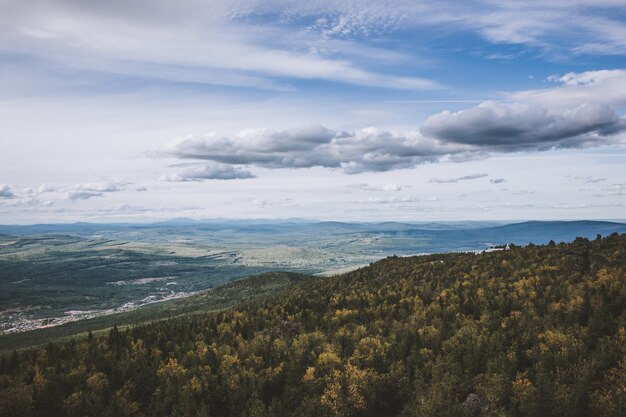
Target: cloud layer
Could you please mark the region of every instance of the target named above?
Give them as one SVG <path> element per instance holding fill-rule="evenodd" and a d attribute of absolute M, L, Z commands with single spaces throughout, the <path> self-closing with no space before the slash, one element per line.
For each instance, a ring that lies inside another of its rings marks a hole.
<path fill-rule="evenodd" d="M 290 90 L 294 81 L 322 80 L 359 86 L 415 90 L 440 88 L 440 82 L 412 72 L 408 74 L 392 70 L 412 58 L 402 53 L 391 53 L 374 44 L 366 45 L 365 39 L 408 30 L 437 30 L 437 34 L 453 35 L 469 31 L 492 43 L 528 46 L 552 53 L 626 55 L 626 26 L 617 11 L 623 11 L 623 2 L 607 0 L 590 2 L 555 0 L 493 2 L 423 1 L 396 1 L 392 8 L 383 0 L 346 1 L 318 0 L 305 2 L 246 0 L 228 2 L 183 0 L 175 3 L 141 0 L 132 2 L 109 1 L 104 6 L 98 2 L 62 0 L 56 1 L 35 0 L 28 2 L 9 0 L 0 3 L 0 48 L 8 55 L 21 56 L 41 66 L 44 73 L 51 74 L 50 67 L 67 74 L 78 73 L 106 74 L 119 78 L 129 77 L 178 83 L 193 83 L 277 90 Z"/>
<path fill-rule="evenodd" d="M 163 155 L 186 159 L 208 160 L 224 164 L 239 165 L 250 165 L 268 168 L 309 168 L 313 167 L 340 168 L 350 174 L 368 171 L 379 172 L 412 167 L 422 162 L 433 161 L 446 154 L 463 151 L 463 146 L 451 145 L 426 138 L 416 131 L 402 133 L 372 128 L 367 128 L 352 132 L 336 131 L 317 125 L 279 131 L 264 129 L 247 129 L 231 137 L 220 137 L 214 134 L 177 140 L 169 144 L 160 152 Z"/>
<path fill-rule="evenodd" d="M 266 7 L 255 0 L 223 3 L 214 1 L 200 2 L 184 0 L 175 5 L 157 1 L 138 1 L 133 3 L 112 1 L 103 6 L 88 2 L 61 1 L 53 2 L 35 0 L 28 7 L 19 1 L 7 1 L 0 4 L 0 13 L 5 17 L 0 24 L 0 48 L 67 71 L 83 71 L 108 74 L 115 77 L 133 77 L 177 83 L 191 83 L 246 87 L 274 90 L 290 90 L 292 80 L 321 80 L 363 86 L 375 86 L 394 89 L 431 89 L 440 87 L 436 81 L 413 75 L 409 76 L 368 68 L 359 61 L 368 54 L 388 58 L 394 56 L 382 49 L 362 47 L 319 37 L 303 27 L 295 31 L 291 25 L 280 25 L 275 18 L 264 22 L 247 17 Z"/>
<path fill-rule="evenodd" d="M 602 102 L 604 96 L 598 92 L 626 82 L 625 71 L 598 71 L 578 74 L 573 73 L 554 78 L 561 84 L 550 89 L 514 93 L 509 96 L 521 101 L 505 102 L 486 101 L 477 106 L 456 112 L 444 111 L 428 117 L 417 130 L 401 132 L 370 127 L 353 131 L 338 131 L 319 125 L 313 125 L 284 130 L 246 129 L 233 136 L 220 136 L 214 133 L 203 136 L 192 136 L 178 139 L 168 144 L 160 151 L 161 155 L 183 159 L 204 160 L 227 165 L 220 168 L 202 168 L 198 171 L 187 172 L 170 179 L 181 181 L 209 178 L 251 178 L 251 172 L 232 166 L 254 166 L 266 168 L 305 168 L 320 167 L 340 169 L 349 174 L 365 172 L 380 172 L 413 167 L 419 164 L 447 159 L 458 161 L 470 160 L 498 152 L 538 151 L 565 148 L 582 148 L 620 143 L 626 130 L 626 118 L 618 115 L 612 106 L 626 100 L 622 89 L 607 98 L 608 103 Z M 569 95 L 578 99 L 568 101 Z"/>

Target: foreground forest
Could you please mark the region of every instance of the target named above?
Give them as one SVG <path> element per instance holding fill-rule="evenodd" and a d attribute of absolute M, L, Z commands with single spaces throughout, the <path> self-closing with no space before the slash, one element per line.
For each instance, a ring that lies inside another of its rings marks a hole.
<path fill-rule="evenodd" d="M 621 416 L 626 414 L 626 235 L 613 235 L 595 240 L 579 239 L 569 244 L 534 245 L 481 254 L 459 253 L 402 258 L 390 257 L 353 272 L 335 277 L 304 280 L 267 298 L 250 301 L 223 312 L 193 314 L 122 330 L 114 328 L 105 336 L 52 344 L 40 349 L 5 355 L 0 361 L 0 416 L 16 416 L 489 416 Z"/>

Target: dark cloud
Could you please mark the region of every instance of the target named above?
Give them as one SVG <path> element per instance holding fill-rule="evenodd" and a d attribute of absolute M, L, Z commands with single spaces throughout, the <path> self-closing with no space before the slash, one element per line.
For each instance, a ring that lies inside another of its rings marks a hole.
<path fill-rule="evenodd" d="M 12 199 L 16 198 L 16 196 L 11 190 L 9 186 L 5 184 L 0 184 L 0 199 Z"/>
<path fill-rule="evenodd" d="M 200 166 L 192 167 L 176 173 L 162 177 L 164 181 L 182 182 L 212 180 L 224 180 L 243 179 L 254 178 L 255 176 L 250 171 L 228 165 L 218 164 L 212 164 Z"/>
<path fill-rule="evenodd" d="M 441 184 L 446 183 L 456 183 L 460 181 L 474 180 L 475 179 L 482 178 L 488 176 L 488 174 L 482 173 L 480 174 L 473 174 L 465 176 L 453 178 L 432 178 L 427 182 L 432 183 L 437 183 Z"/>
<path fill-rule="evenodd" d="M 506 182 L 506 180 L 502 178 L 495 178 L 490 180 L 490 183 L 494 184 L 498 184 Z"/>
<path fill-rule="evenodd" d="M 498 151 L 540 150 L 554 148 L 580 147 L 607 143 L 609 136 L 626 130 L 626 121 L 618 116 L 613 109 L 606 105 L 595 103 L 582 105 L 573 109 L 550 111 L 542 106 L 516 103 L 511 104 L 492 102 L 485 102 L 476 107 L 454 113 L 447 111 L 429 117 L 422 125 L 420 131 L 425 136 L 436 138 L 444 142 L 470 145 L 474 147 Z"/>

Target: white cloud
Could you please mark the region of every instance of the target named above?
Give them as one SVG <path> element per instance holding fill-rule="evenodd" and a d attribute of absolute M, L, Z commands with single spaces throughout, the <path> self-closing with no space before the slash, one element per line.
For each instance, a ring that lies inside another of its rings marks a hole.
<path fill-rule="evenodd" d="M 357 188 L 363 190 L 370 191 L 391 192 L 395 192 L 400 191 L 408 187 L 403 186 L 393 183 L 389 183 L 382 186 L 371 185 L 367 184 L 355 184 L 349 188 Z"/>
<path fill-rule="evenodd" d="M 361 39 L 410 28 L 435 28 L 440 33 L 455 33 L 470 30 L 493 42 L 531 45 L 551 51 L 560 49 L 575 53 L 626 54 L 626 25 L 611 12 L 611 8 L 624 7 L 617 2 L 564 2 L 549 0 L 531 2 L 471 2 L 443 1 L 436 4 L 419 1 L 396 1 L 392 7 L 382 0 L 350 1 L 318 1 L 308 2 L 244 0 L 228 2 L 182 0 L 171 5 L 161 1 L 109 2 L 104 6 L 91 2 L 33 0 L 29 2 L 5 1 L 0 6 L 0 46 L 5 52 L 26 57 L 42 66 L 42 74 L 58 74 L 67 78 L 78 72 L 182 83 L 212 84 L 288 91 L 293 88 L 291 80 L 324 80 L 361 86 L 400 89 L 434 89 L 442 87 L 436 80 L 394 72 L 388 64 L 400 61 L 421 62 L 400 52 L 390 53 L 375 45 L 365 46 Z"/>
<path fill-rule="evenodd" d="M 80 191 L 97 192 L 116 192 L 124 190 L 130 183 L 126 182 L 93 182 L 91 183 L 84 183 L 76 184 L 68 188 L 68 190 Z"/>
<path fill-rule="evenodd" d="M 42 200 L 38 198 L 34 197 L 14 197 L 16 198 L 4 199 L 0 198 L 0 206 L 4 208 L 12 208 L 20 210 L 31 210 L 29 211 L 47 210 L 54 205 L 54 202 L 46 200 Z"/>
<path fill-rule="evenodd" d="M 617 107 L 626 105 L 626 70 L 620 69 L 618 70 L 609 70 L 589 71 L 578 73 L 571 72 L 564 75 L 552 75 L 548 80 L 561 84 L 555 87 L 536 90 L 519 91 L 506 95 L 512 101 L 531 103 L 557 109 L 570 108 L 589 103 L 602 103 L 608 106 Z"/>
<path fill-rule="evenodd" d="M 382 188 L 383 191 L 401 191 L 402 189 L 402 187 L 400 185 L 396 184 L 385 184 Z"/>
<path fill-rule="evenodd" d="M 139 9 L 125 3 L 103 7 L 87 2 L 36 2 L 27 7 L 19 2 L 4 3 L 0 10 L 6 18 L 0 25 L 0 46 L 13 53 L 33 56 L 42 61 L 73 70 L 108 73 L 117 76 L 129 76 L 170 81 L 289 90 L 288 80 L 276 81 L 279 77 L 304 80 L 317 79 L 351 84 L 400 89 L 425 89 L 440 88 L 436 81 L 414 76 L 404 76 L 373 71 L 362 67 L 346 56 L 343 45 L 329 40 L 324 41 L 301 30 L 294 35 L 293 28 L 278 25 L 256 24 L 251 20 L 235 18 L 255 6 L 246 1 L 223 6 L 209 1 L 205 6 L 188 0 L 173 5 L 142 2 Z M 327 52 L 323 54 L 309 52 L 321 48 Z"/>
<path fill-rule="evenodd" d="M 419 202 L 423 200 L 413 197 L 389 197 L 385 198 L 379 197 L 370 197 L 363 200 L 358 201 L 359 204 L 393 204 L 410 203 Z M 430 201 L 435 201 L 433 200 L 427 200 Z"/>
<path fill-rule="evenodd" d="M 473 174 L 459 177 L 451 178 L 433 178 L 429 179 L 428 183 L 436 183 L 440 184 L 449 183 L 456 183 L 460 181 L 466 181 L 486 177 L 489 175 L 484 173 L 480 173 L 478 174 Z"/>
<path fill-rule="evenodd" d="M 286 0 L 272 3 L 261 9 L 266 13 L 274 12 L 283 19 L 301 20 L 304 15 L 313 19 L 310 28 L 325 37 L 366 37 L 408 27 L 435 27 L 441 32 L 471 31 L 494 43 L 521 44 L 540 49 L 547 55 L 594 53 L 614 55 L 626 53 L 626 26 L 620 17 L 624 9 L 623 0 L 600 0 L 591 2 L 580 0 L 495 1 L 489 0 L 478 2 L 440 1 L 435 3 L 411 0 L 396 0 L 391 8 L 384 0 L 343 1 L 335 0 L 321 0 L 306 2 L 290 2 Z M 257 11 L 252 6 L 249 13 L 253 14 Z"/>
<path fill-rule="evenodd" d="M 105 194 L 119 192 L 126 190 L 131 183 L 127 182 L 92 182 L 88 183 L 81 183 L 58 190 L 66 193 L 65 198 L 72 201 L 86 200 L 97 197 L 101 197 Z"/>
<path fill-rule="evenodd" d="M 48 184 L 43 184 L 38 187 L 37 192 L 40 194 L 51 192 L 55 191 L 55 188 L 47 185 Z"/>

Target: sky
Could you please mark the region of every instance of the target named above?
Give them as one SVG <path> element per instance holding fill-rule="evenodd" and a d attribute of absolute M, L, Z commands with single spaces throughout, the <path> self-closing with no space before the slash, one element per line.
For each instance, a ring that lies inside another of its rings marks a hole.
<path fill-rule="evenodd" d="M 362 221 L 419 221 L 569 219 L 626 219 L 626 0 L 539 0 L 531 1 L 233 0 L 106 0 L 0 0 L 0 223 L 152 221 L 175 218 L 295 218 Z"/>

